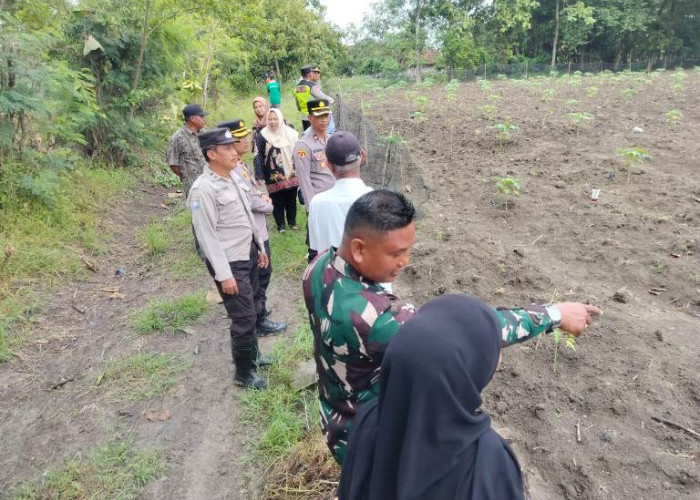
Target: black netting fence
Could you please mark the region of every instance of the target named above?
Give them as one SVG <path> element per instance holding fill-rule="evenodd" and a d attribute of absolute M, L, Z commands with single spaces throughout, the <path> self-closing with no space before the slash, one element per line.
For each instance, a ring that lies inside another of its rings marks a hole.
<path fill-rule="evenodd" d="M 528 62 L 504 64 L 494 63 L 489 63 L 476 67 L 451 70 L 428 67 L 421 69 L 424 77 L 438 76 L 444 79 L 458 79 L 464 81 L 474 80 L 478 78 L 485 78 L 489 79 L 501 77 L 514 78 L 525 78 L 533 76 L 546 76 L 554 72 L 558 74 L 573 74 L 577 72 L 595 74 L 605 71 L 616 72 L 629 71 L 638 72 L 642 71 L 647 72 L 659 70 L 691 69 L 700 66 L 700 59 L 674 59 L 646 61 L 594 62 L 581 63 L 573 62 L 558 63 L 553 68 L 550 64 Z M 406 78 L 415 79 L 415 69 L 409 69 L 403 73 L 381 74 L 373 75 L 378 78 Z"/>
<path fill-rule="evenodd" d="M 419 206 L 428 198 L 428 191 L 424 183 L 418 166 L 404 141 L 397 135 L 380 135 L 374 128 L 364 114 L 362 102 L 347 100 L 341 95 L 335 100 L 333 113 L 337 130 L 344 130 L 353 133 L 358 139 L 367 154 L 366 163 L 363 167 L 362 176 L 366 183 L 376 188 L 382 187 L 403 193 Z"/>

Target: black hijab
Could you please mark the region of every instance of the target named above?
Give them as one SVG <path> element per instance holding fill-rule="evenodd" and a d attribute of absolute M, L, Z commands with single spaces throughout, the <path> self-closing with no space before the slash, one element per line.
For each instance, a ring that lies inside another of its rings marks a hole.
<path fill-rule="evenodd" d="M 492 309 L 476 299 L 463 295 L 444 295 L 424 305 L 415 317 L 402 326 L 387 348 L 382 365 L 379 397 L 361 408 L 353 423 L 339 488 L 339 500 L 520 500 L 524 497 L 520 468 L 510 446 L 491 428 L 489 415 L 478 411 L 482 402 L 481 393 L 493 376 L 498 364 L 500 348 L 500 322 Z"/>

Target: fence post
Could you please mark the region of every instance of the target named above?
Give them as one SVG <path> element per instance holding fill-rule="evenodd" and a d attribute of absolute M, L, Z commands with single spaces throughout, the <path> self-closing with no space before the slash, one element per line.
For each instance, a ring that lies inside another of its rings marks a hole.
<path fill-rule="evenodd" d="M 484 79 L 488 78 L 487 77 L 487 75 L 486 62 L 484 64 Z"/>
<path fill-rule="evenodd" d="M 525 63 L 525 79 L 528 79 L 528 60 L 526 60 Z"/>

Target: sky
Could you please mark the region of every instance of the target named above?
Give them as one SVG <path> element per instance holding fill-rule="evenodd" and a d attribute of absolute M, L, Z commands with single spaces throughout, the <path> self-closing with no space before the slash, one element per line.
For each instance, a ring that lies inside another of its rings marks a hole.
<path fill-rule="evenodd" d="M 363 17 L 369 10 L 370 5 L 374 0 L 322 0 L 322 4 L 326 6 L 326 19 L 342 28 L 346 28 L 351 22 L 359 25 Z"/>

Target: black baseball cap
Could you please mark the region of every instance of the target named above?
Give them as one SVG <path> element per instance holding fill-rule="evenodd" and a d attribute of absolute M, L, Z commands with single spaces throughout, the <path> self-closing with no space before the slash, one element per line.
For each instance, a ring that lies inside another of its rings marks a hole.
<path fill-rule="evenodd" d="M 235 119 L 230 121 L 219 123 L 217 127 L 229 129 L 232 134 L 234 138 L 239 139 L 245 137 L 251 133 L 251 130 L 247 129 L 245 123 L 242 119 Z"/>
<path fill-rule="evenodd" d="M 192 116 L 205 116 L 209 114 L 208 112 L 203 110 L 199 104 L 188 104 L 181 110 L 185 118 L 186 119 Z"/>
<path fill-rule="evenodd" d="M 327 99 L 316 99 L 307 101 L 307 109 L 309 114 L 313 114 L 315 116 L 320 116 L 332 113 L 331 112 L 330 104 Z"/>
<path fill-rule="evenodd" d="M 203 149 L 213 146 L 233 143 L 235 140 L 231 132 L 228 128 L 215 128 L 208 131 L 200 133 L 198 137 L 200 148 Z"/>
<path fill-rule="evenodd" d="M 362 149 L 360 144 L 354 134 L 346 131 L 338 131 L 331 135 L 327 142 L 325 150 L 327 160 L 333 165 L 337 167 L 342 167 L 354 163 L 360 159 Z"/>

